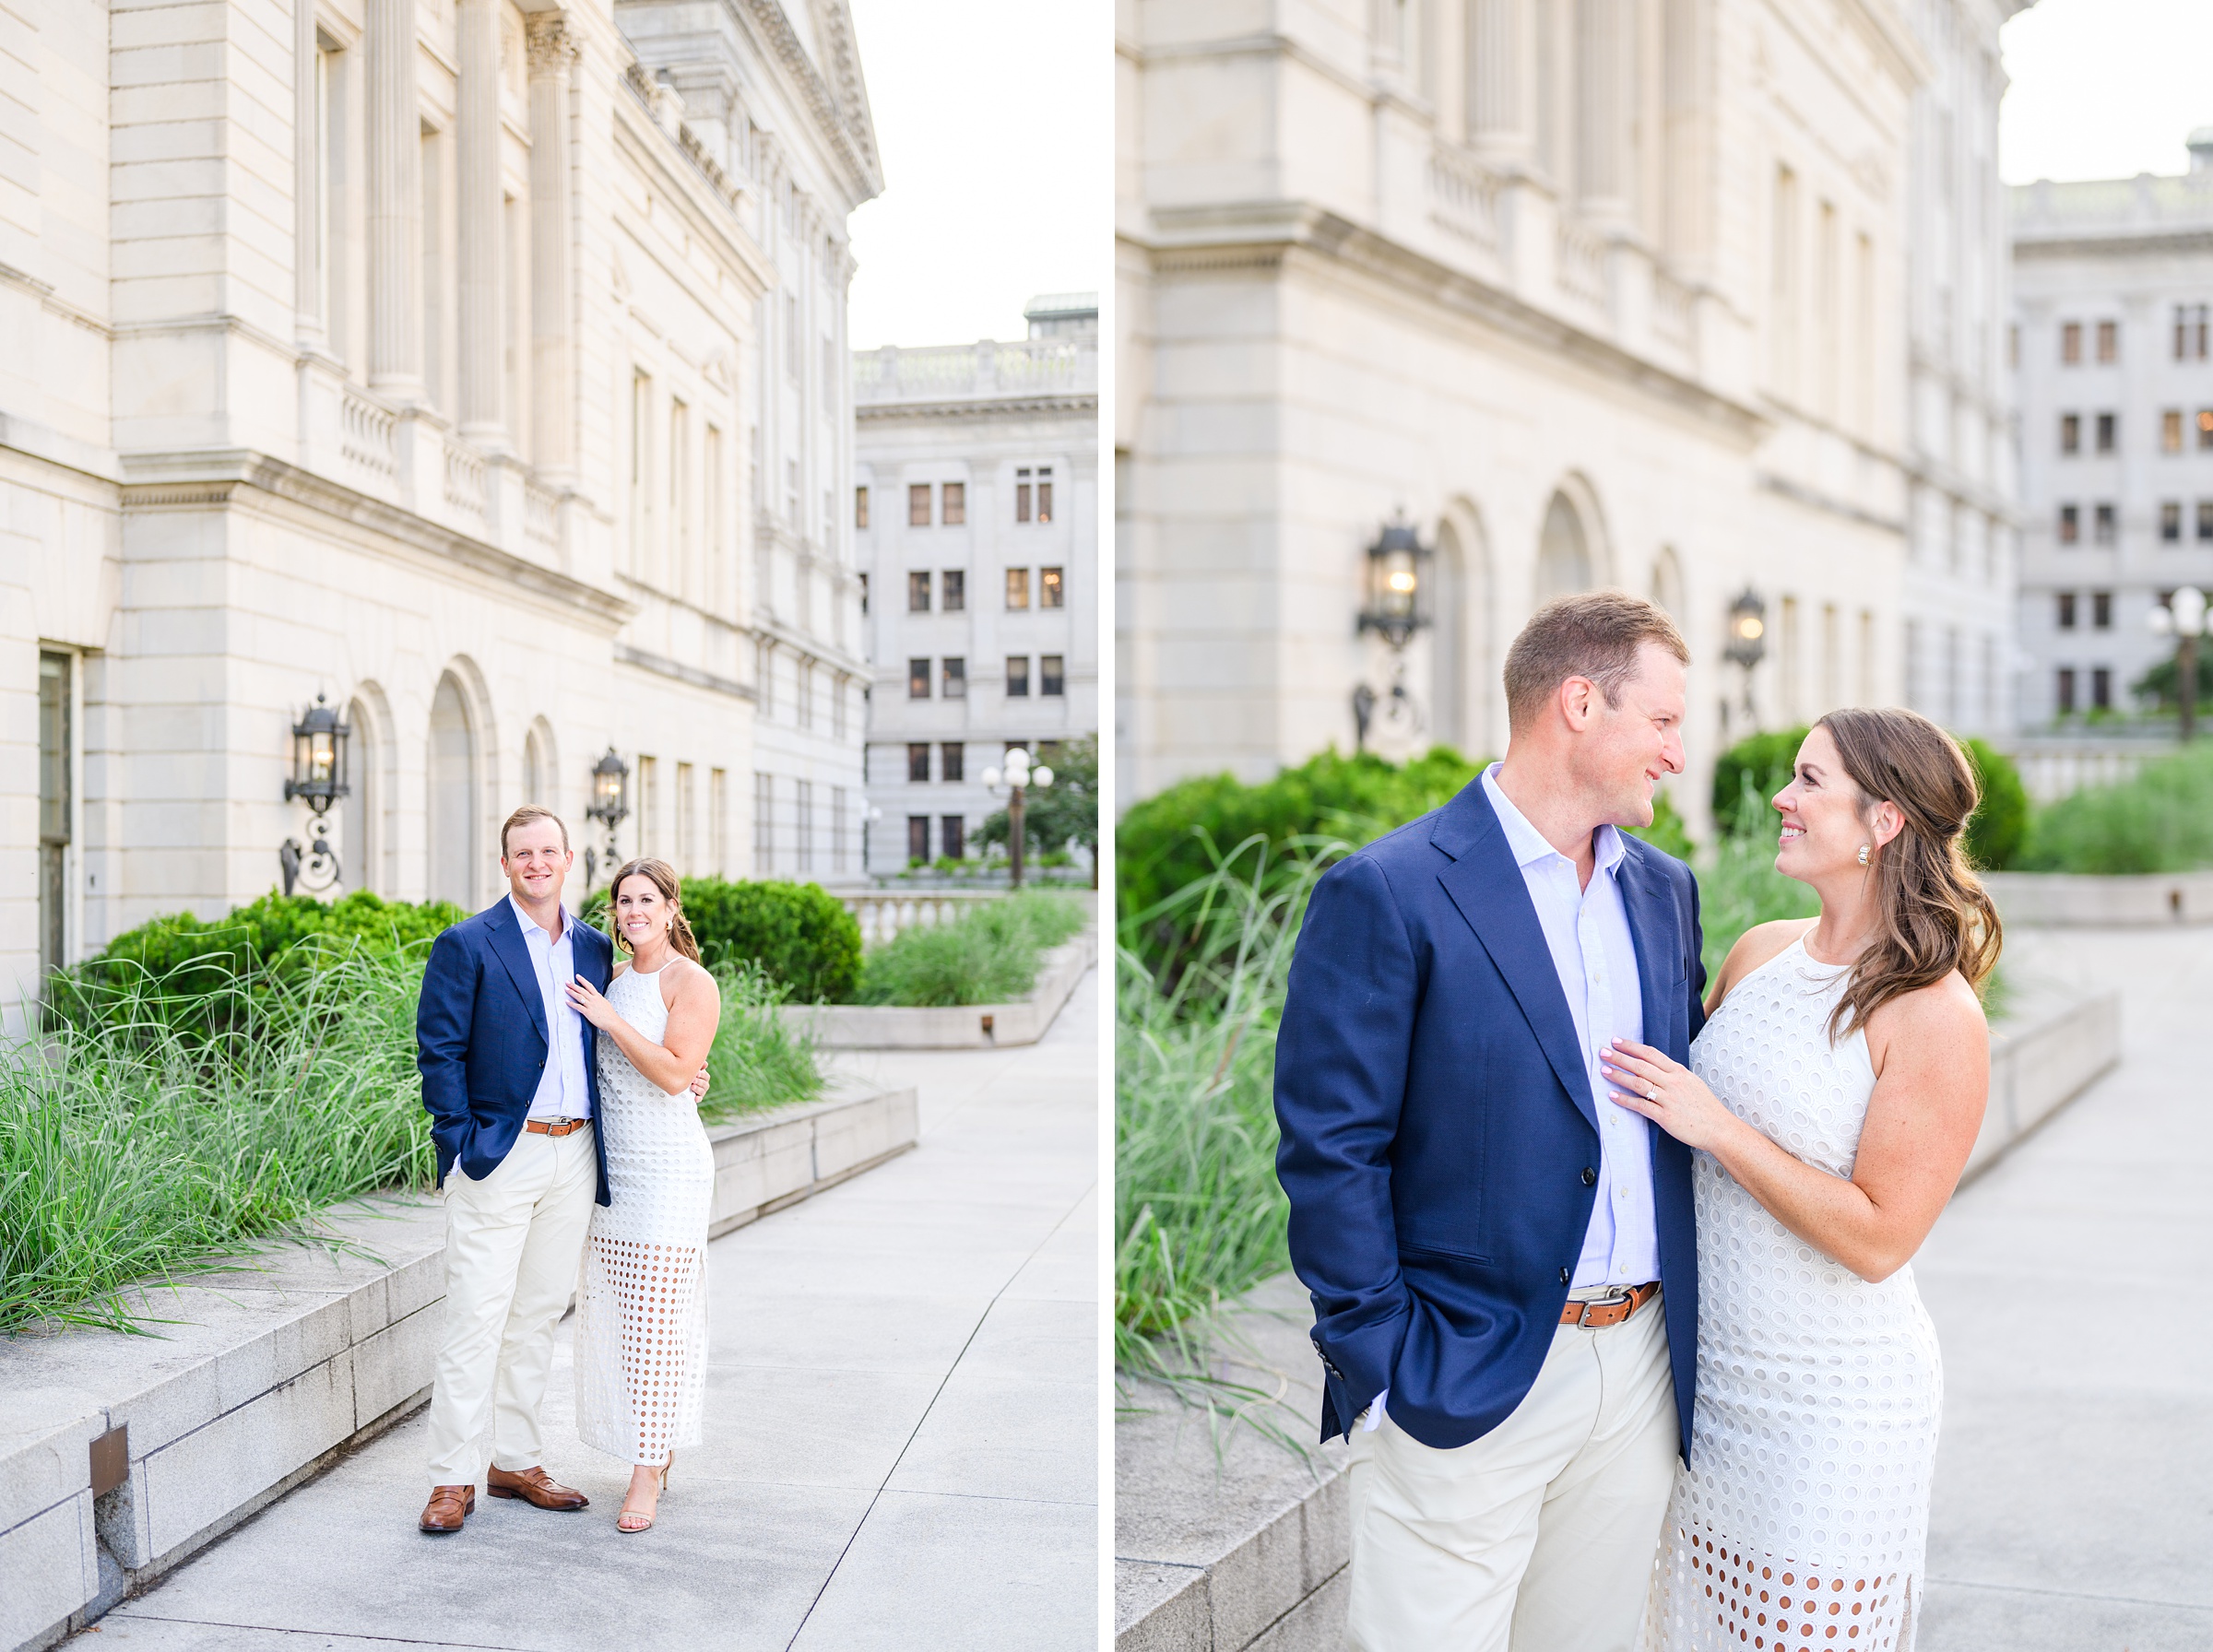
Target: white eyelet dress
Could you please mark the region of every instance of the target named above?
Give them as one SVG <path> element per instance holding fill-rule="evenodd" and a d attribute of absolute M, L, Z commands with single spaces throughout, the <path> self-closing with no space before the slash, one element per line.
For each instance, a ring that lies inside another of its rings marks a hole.
<path fill-rule="evenodd" d="M 1646 1652 L 1912 1652 L 1943 1388 L 1938 1345 L 1908 1267 L 1873 1284 L 1795 1237 L 1759 1205 L 1710 1153 L 1695 1155 L 1694 1184 L 1700 1275 L 1694 1438 L 1688 1468 L 1679 1466 L 1643 1626 Z M 1796 943 L 1732 990 L 1692 1048 L 1692 1067 L 1729 1109 L 1807 1163 L 1849 1177 L 1876 1080 L 1862 1031 L 1829 1044 L 1828 1019 L 1845 985 L 1849 967 L 1818 964 Z"/>
<path fill-rule="evenodd" d="M 700 1444 L 707 1349 L 705 1250 L 715 1177 L 714 1154 L 689 1090 L 666 1094 L 636 1069 L 609 1036 L 598 1038 L 598 1119 L 612 1203 L 593 1209 L 582 1262 L 574 1358 L 578 1431 L 585 1444 L 635 1465 L 659 1466 L 674 1449 Z M 657 976 L 633 970 L 612 980 L 605 997 L 631 1026 L 656 1044 L 664 1040 L 668 1017 Z"/>

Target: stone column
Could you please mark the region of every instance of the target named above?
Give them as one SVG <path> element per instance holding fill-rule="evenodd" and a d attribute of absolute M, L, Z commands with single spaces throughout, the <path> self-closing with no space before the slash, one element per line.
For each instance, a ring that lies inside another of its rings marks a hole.
<path fill-rule="evenodd" d="M 421 216 L 420 130 L 417 87 L 416 0 L 367 0 L 366 47 L 370 294 L 369 387 L 402 403 L 419 402 L 422 396 L 420 219 Z"/>
<path fill-rule="evenodd" d="M 1468 96 L 1467 124 L 1470 142 L 1480 153 L 1501 159 L 1526 160 L 1530 156 L 1533 125 L 1531 103 L 1536 71 L 1533 30 L 1529 0 L 1468 0 Z"/>
<path fill-rule="evenodd" d="M 509 447 L 503 410 L 503 349 L 507 325 L 502 304 L 503 247 L 503 196 L 500 180 L 500 83 L 496 0 L 458 0 L 456 12 L 457 57 L 456 161 L 458 421 L 461 435 L 481 447 L 500 452 Z"/>
<path fill-rule="evenodd" d="M 562 12 L 540 12 L 528 18 L 531 225 L 533 462 L 538 471 L 550 480 L 574 483 L 573 300 L 569 114 L 572 72 L 579 49 Z"/>
<path fill-rule="evenodd" d="M 295 0 L 295 220 L 296 333 L 302 347 L 312 349 L 323 348 L 326 324 L 323 304 L 322 226 L 325 207 L 322 198 L 322 162 L 326 126 L 320 93 L 320 60 L 314 5 L 308 0 Z"/>
<path fill-rule="evenodd" d="M 1589 221 L 1608 227 L 1626 226 L 1631 221 L 1633 184 L 1629 139 L 1634 94 L 1634 0 L 1578 0 L 1576 41 L 1576 194 L 1580 213 Z"/>

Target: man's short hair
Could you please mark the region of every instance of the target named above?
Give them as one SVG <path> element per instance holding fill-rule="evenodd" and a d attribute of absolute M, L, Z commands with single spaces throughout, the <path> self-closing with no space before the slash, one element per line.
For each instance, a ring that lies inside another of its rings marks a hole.
<path fill-rule="evenodd" d="M 1690 655 L 1678 629 L 1666 612 L 1650 601 L 1618 591 L 1606 590 L 1563 596 L 1544 604 L 1527 622 L 1509 648 L 1503 672 L 1510 727 L 1523 727 L 1568 678 L 1584 677 L 1597 685 L 1609 707 L 1617 706 L 1622 687 L 1635 675 L 1639 649 L 1647 643 L 1657 644 L 1687 666 Z"/>
<path fill-rule="evenodd" d="M 503 861 L 508 857 L 509 839 L 513 830 L 533 821 L 541 820 L 552 821 L 561 832 L 562 847 L 565 853 L 570 847 L 564 822 L 550 809 L 536 805 L 524 805 L 514 811 L 503 823 L 501 834 Z"/>

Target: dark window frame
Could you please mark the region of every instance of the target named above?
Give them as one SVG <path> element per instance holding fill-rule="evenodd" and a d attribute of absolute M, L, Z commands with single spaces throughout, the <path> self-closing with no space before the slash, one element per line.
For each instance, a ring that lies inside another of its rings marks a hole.
<path fill-rule="evenodd" d="M 1005 655 L 1005 695 L 1009 698 L 1030 698 L 1030 683 L 1031 679 L 1029 657 L 1025 655 Z"/>

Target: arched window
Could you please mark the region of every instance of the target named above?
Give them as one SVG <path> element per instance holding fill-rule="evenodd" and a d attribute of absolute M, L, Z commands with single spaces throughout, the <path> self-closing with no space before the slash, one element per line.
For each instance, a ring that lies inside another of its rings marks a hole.
<path fill-rule="evenodd" d="M 1663 547 L 1655 560 L 1653 567 L 1651 599 L 1680 622 L 1685 613 L 1680 562 L 1672 548 Z"/>
<path fill-rule="evenodd" d="M 381 800 L 381 765 L 383 755 L 372 713 L 363 701 L 356 697 L 347 707 L 346 719 L 350 728 L 349 794 L 339 801 L 337 850 L 341 869 L 341 887 L 347 891 L 377 891 L 377 844 L 375 840 Z"/>
<path fill-rule="evenodd" d="M 542 717 L 533 723 L 527 734 L 523 752 L 523 793 L 521 801 L 558 811 L 560 807 L 557 758 L 550 730 Z"/>
<path fill-rule="evenodd" d="M 1592 562 L 1581 518 L 1565 494 L 1556 491 L 1550 502 L 1541 534 L 1538 560 L 1536 598 L 1539 604 L 1593 587 Z"/>
<path fill-rule="evenodd" d="M 476 826 L 479 819 L 477 739 L 466 700 L 455 677 L 450 672 L 442 676 L 432 705 L 428 773 L 429 896 L 474 910 L 478 891 L 479 858 Z"/>

